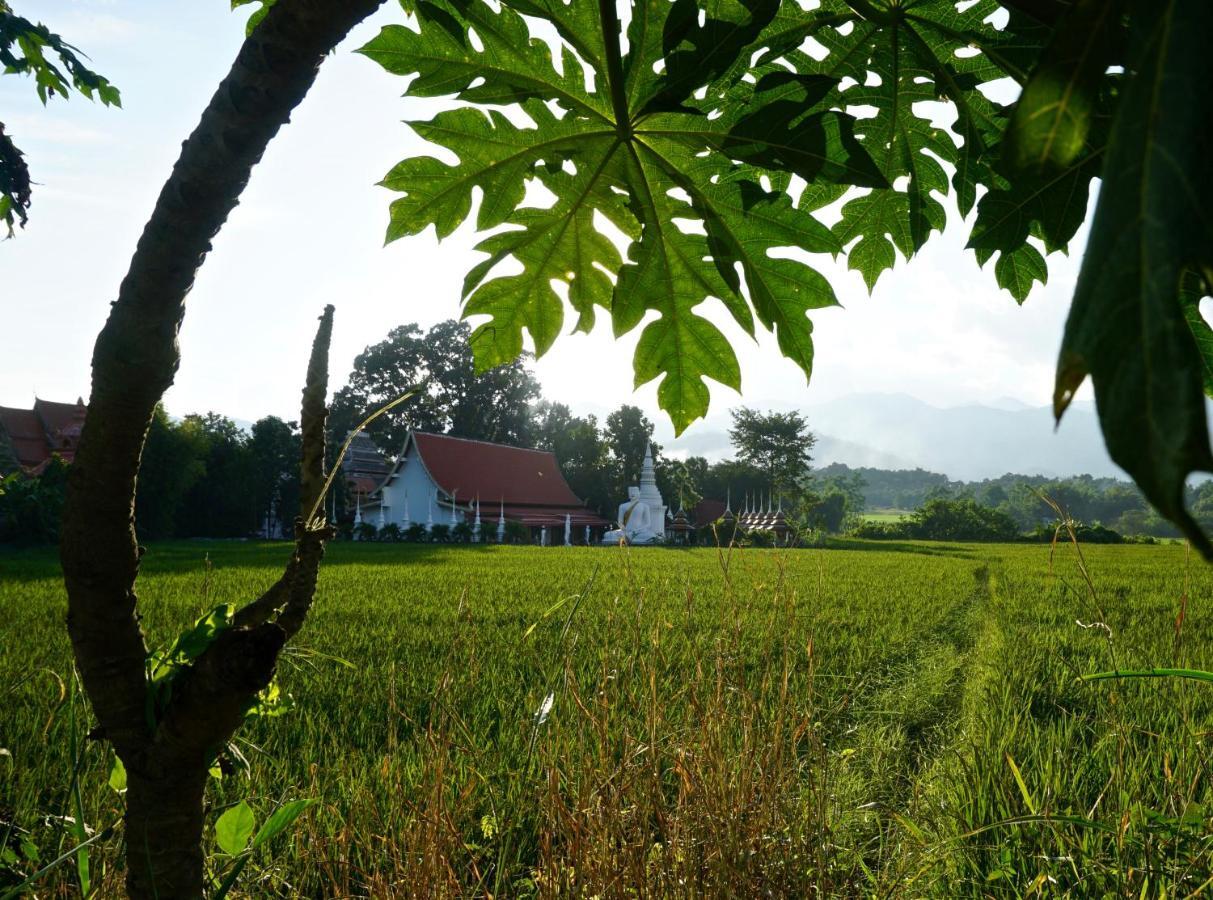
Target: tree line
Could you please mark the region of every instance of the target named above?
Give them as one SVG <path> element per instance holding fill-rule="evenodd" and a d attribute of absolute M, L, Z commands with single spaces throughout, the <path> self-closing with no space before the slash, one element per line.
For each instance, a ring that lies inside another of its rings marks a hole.
<path fill-rule="evenodd" d="M 592 509 L 610 518 L 638 476 L 647 447 L 653 446 L 657 483 L 672 512 L 682 504 L 689 512 L 702 497 L 733 497 L 738 510 L 745 496 L 781 497 L 790 516 L 812 493 L 806 489 L 814 437 L 799 413 L 762 413 L 742 407 L 732 414 L 736 458 L 713 462 L 698 456 L 682 461 L 667 457 L 652 440 L 654 425 L 639 407 L 625 404 L 604 417 L 575 415 L 567 405 L 544 400 L 539 383 L 524 359 L 481 373 L 475 371 L 467 324 L 449 319 L 424 330 L 415 324 L 400 326 L 358 355 L 345 385 L 334 394 L 328 425 L 330 466 L 348 432 L 381 407 L 411 390 L 413 397 L 371 422 L 366 431 L 389 460 L 397 456 L 410 429 L 553 451 L 573 491 Z M 300 436 L 299 423 L 267 415 L 246 429 L 220 413 L 191 414 L 176 420 L 160 405 L 153 416 L 141 461 L 136 498 L 136 526 L 141 540 L 278 536 L 298 508 Z M 67 466 L 57 460 L 35 479 L 12 473 L 0 486 L 0 540 L 14 544 L 57 540 Z M 339 522 L 352 519 L 354 501 L 338 478 L 329 505 L 330 517 Z"/>
<path fill-rule="evenodd" d="M 1050 497 L 1075 521 L 1099 526 L 1127 535 L 1146 535 L 1156 537 L 1177 537 L 1180 531 L 1152 507 L 1134 483 L 1114 478 L 1079 475 L 1064 478 L 1010 473 L 994 478 L 970 482 L 949 479 L 946 475 L 922 470 L 886 470 L 866 467 L 852 468 L 838 462 L 822 468 L 818 473 L 825 481 L 859 481 L 864 509 L 916 511 L 936 500 L 970 501 L 978 507 L 1002 513 L 1018 533 L 1031 532 L 1054 521 L 1056 514 L 1042 496 Z M 1186 503 L 1194 518 L 1205 527 L 1213 527 L 1213 479 L 1186 487 Z"/>

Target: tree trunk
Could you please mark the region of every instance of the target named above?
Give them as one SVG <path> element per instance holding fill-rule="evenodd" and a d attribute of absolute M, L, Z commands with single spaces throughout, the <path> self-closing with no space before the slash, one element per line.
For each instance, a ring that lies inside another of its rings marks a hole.
<path fill-rule="evenodd" d="M 125 820 L 125 835 L 128 871 L 127 888 L 131 897 L 194 898 L 203 897 L 204 875 L 204 859 L 202 845 L 204 819 L 203 797 L 208 771 L 204 768 L 150 779 L 128 773 Z"/>
<path fill-rule="evenodd" d="M 134 531 L 134 498 L 141 451 L 155 406 L 171 384 L 179 361 L 177 339 L 187 293 L 214 237 L 237 201 L 264 149 L 312 85 L 321 62 L 355 25 L 376 9 L 383 0 L 278 0 L 249 38 L 188 139 L 148 221 L 94 351 L 92 391 L 87 419 L 69 479 L 62 526 L 61 557 L 68 597 L 68 626 L 76 663 L 99 724 L 98 734 L 111 742 L 128 770 L 128 889 L 132 897 L 196 897 L 203 891 L 199 841 L 208 753 L 224 744 L 240 720 L 233 713 L 269 679 L 286 631 L 266 618 L 278 609 L 262 597 L 255 621 L 235 630 L 225 652 L 246 654 L 243 668 L 216 656 L 204 672 L 190 674 L 194 703 L 176 702 L 161 722 L 149 722 L 146 710 L 145 649 L 134 588 L 141 553 Z M 298 524 L 296 553 L 271 599 L 290 605 L 292 627 L 296 629 L 306 608 L 292 588 L 316 583 L 306 570 L 319 562 L 326 531 L 312 522 Z"/>

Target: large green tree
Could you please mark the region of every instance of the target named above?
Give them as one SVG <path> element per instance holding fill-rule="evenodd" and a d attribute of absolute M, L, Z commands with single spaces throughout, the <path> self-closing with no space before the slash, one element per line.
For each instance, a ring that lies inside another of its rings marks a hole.
<path fill-rule="evenodd" d="M 534 410 L 534 447 L 554 452 L 562 471 L 574 493 L 586 502 L 587 506 L 603 514 L 609 514 L 613 511 L 612 502 L 618 502 L 613 462 L 610 456 L 610 446 L 599 428 L 596 417 L 592 415 L 582 417 L 573 415 L 567 405 L 545 402 L 538 403 Z"/>
<path fill-rule="evenodd" d="M 368 347 L 357 357 L 347 383 L 334 397 L 330 425 L 338 442 L 364 418 L 409 391 L 416 391 L 411 398 L 373 421 L 368 429 L 381 448 L 390 455 L 398 452 L 409 430 L 414 429 L 483 440 L 525 445 L 531 441 L 531 403 L 539 398 L 540 386 L 522 358 L 513 360 L 487 371 L 477 372 L 469 341 L 471 330 L 466 323 L 448 319 L 423 332 L 415 323 L 394 328 L 383 341 Z"/>
<path fill-rule="evenodd" d="M 743 406 L 731 411 L 732 423 L 729 434 L 739 459 L 764 474 L 767 489 L 791 494 L 797 491 L 800 483 L 808 474 L 812 449 L 816 440 L 803 416 L 795 412 L 773 412 L 763 413 Z"/>
<path fill-rule="evenodd" d="M 415 27 L 387 26 L 364 53 L 405 77 L 411 96 L 454 96 L 459 106 L 413 128 L 455 155 L 455 164 L 427 156 L 404 160 L 383 182 L 394 191 L 389 239 L 433 228 L 445 237 L 475 210 L 485 258 L 467 274 L 465 313 L 479 320 L 470 340 L 482 370 L 516 360 L 527 336 L 541 355 L 560 335 L 568 307 L 583 331 L 604 311 L 618 335 L 643 325 L 633 362 L 636 385 L 659 379 L 657 398 L 679 432 L 706 412 L 708 379 L 739 389 L 741 372 L 726 336 L 701 310 L 714 297 L 747 334 L 762 324 L 808 376 L 814 359 L 808 311 L 837 303 L 833 290 L 805 254 L 841 254 L 871 282 L 946 225 L 945 199 L 973 222 L 969 245 L 1018 300 L 1048 274 L 1044 254 L 1066 248 L 1082 222 L 1091 180 L 1103 181 L 1060 358 L 1054 403 L 1059 416 L 1089 374 L 1109 450 L 1160 510 L 1178 523 L 1207 556 L 1213 548 L 1183 507 L 1185 477 L 1212 466 L 1202 392 L 1213 384 L 1213 335 L 1196 308 L 1213 280 L 1213 186 L 1211 109 L 1213 5 L 1204 0 L 825 0 L 810 10 L 791 0 L 628 0 L 627 48 L 612 0 L 408 0 Z M 382 0 L 278 0 L 266 8 L 191 134 L 156 202 L 94 350 L 90 412 L 69 481 L 61 544 L 74 655 L 101 729 L 127 767 L 128 888 L 134 896 L 198 897 L 203 891 L 201 840 L 208 753 L 228 739 L 310 606 L 327 529 L 304 517 L 281 585 L 238 612 L 230 629 L 180 672 L 181 686 L 160 718 L 148 719 L 146 656 L 135 591 L 140 557 L 132 517 L 140 453 L 149 424 L 179 362 L 177 336 L 194 276 L 268 144 L 310 88 L 322 61 Z M 317 338 L 303 418 L 303 509 L 320 497 L 329 314 Z M 1024 88 L 1017 103 L 1001 106 L 981 89 L 1008 76 Z M 925 116 L 924 101 L 947 103 L 955 119 L 945 130 Z M 556 197 L 547 207 L 526 202 L 531 181 Z M 552 41 L 532 40 L 526 16 L 543 24 Z M 838 204 L 843 216 L 829 227 L 815 213 Z M 526 121 L 500 112 L 514 105 Z"/>

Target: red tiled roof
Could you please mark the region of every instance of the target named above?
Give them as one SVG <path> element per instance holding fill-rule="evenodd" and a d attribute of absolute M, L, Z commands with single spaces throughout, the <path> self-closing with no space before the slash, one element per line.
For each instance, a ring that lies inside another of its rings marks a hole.
<path fill-rule="evenodd" d="M 725 502 L 716 499 L 704 498 L 699 501 L 690 513 L 690 518 L 695 525 L 700 526 L 713 523 L 723 516 L 726 506 Z"/>
<path fill-rule="evenodd" d="M 479 497 L 482 505 L 482 521 L 488 515 L 494 515 L 502 500 L 508 508 L 516 506 L 561 508 L 559 515 L 562 523 L 564 514 L 579 509 L 590 515 L 565 481 L 553 453 L 415 431 L 412 436 L 425 468 L 444 493 L 458 497 L 461 503 Z M 596 517 L 594 525 L 603 521 Z"/>
<path fill-rule="evenodd" d="M 74 403 L 61 403 L 36 399 L 33 409 L 0 408 L 0 441 L 6 435 L 19 465 L 36 475 L 55 452 L 69 463 L 74 457 L 87 410 L 81 399 Z"/>
<path fill-rule="evenodd" d="M 50 457 L 51 452 L 43 426 L 34 410 L 0 407 L 0 426 L 7 435 L 18 463 L 24 468 L 32 468 L 46 461 Z"/>

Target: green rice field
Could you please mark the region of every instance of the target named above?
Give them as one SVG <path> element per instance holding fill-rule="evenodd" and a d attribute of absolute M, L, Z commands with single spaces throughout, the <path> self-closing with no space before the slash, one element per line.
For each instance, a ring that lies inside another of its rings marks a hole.
<path fill-rule="evenodd" d="M 313 613 L 279 672 L 293 709 L 246 725 L 236 744 L 251 768 L 214 781 L 211 816 L 244 799 L 263 817 L 284 799 L 315 799 L 293 828 L 259 850 L 240 876 L 234 895 L 256 897 L 1213 897 L 1213 683 L 1174 677 L 1085 681 L 1083 674 L 1153 667 L 1213 669 L 1213 570 L 1178 545 L 1084 547 L 1085 568 L 1069 546 L 850 543 L 822 550 L 462 547 L 338 544 L 329 548 Z M 120 796 L 107 784 L 113 753 L 84 737 L 91 724 L 73 684 L 56 555 L 0 550 L 0 852 L 0 892 L 75 845 L 74 821 L 103 836 L 87 848 L 93 896 L 115 896 L 121 877 Z M 150 643 L 162 644 L 214 605 L 253 598 L 275 580 L 289 548 L 284 544 L 196 543 L 153 545 L 146 554 L 139 596 Z M 43 876 L 37 897 L 79 896 L 77 858 Z M 231 864 L 213 847 L 216 877 Z"/>

